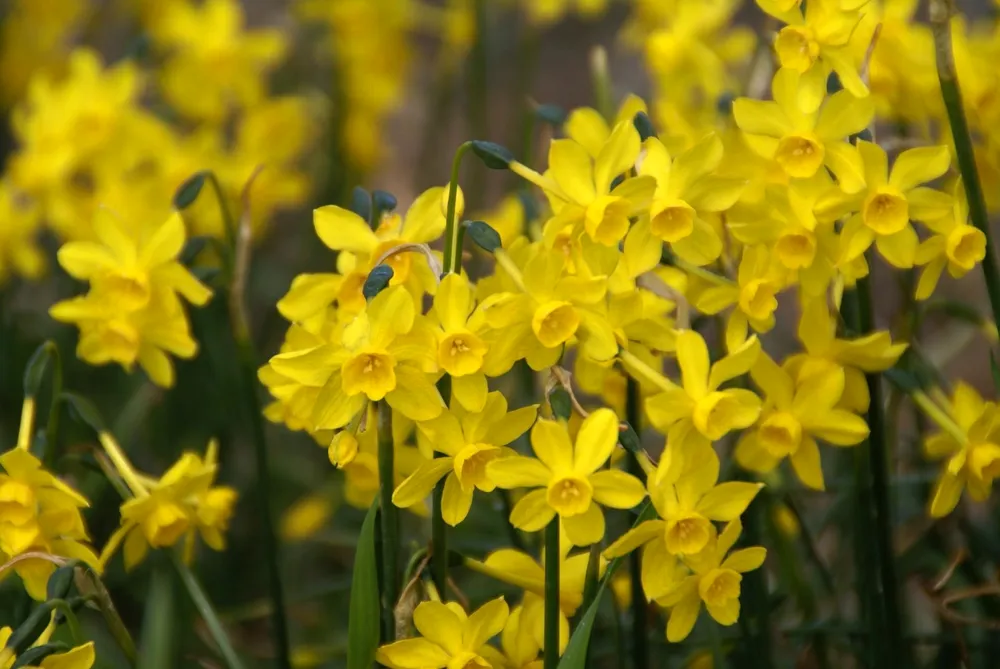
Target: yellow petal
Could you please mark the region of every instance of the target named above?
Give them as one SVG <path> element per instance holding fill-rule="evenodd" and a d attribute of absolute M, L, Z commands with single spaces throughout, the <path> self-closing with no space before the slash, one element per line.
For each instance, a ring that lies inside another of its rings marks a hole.
<path fill-rule="evenodd" d="M 368 224 L 355 213 L 335 205 L 329 205 L 313 210 L 313 216 L 314 225 L 317 235 L 329 249 L 347 251 L 368 256 L 374 251 L 378 244 L 378 239 Z"/>
<path fill-rule="evenodd" d="M 594 500 L 607 507 L 622 509 L 629 509 L 637 505 L 645 497 L 646 491 L 641 481 L 635 477 L 623 471 L 611 469 L 594 472 L 589 478 L 593 491 Z"/>
<path fill-rule="evenodd" d="M 928 146 L 910 149 L 903 152 L 896 158 L 889 176 L 889 184 L 903 191 L 907 191 L 919 185 L 936 179 L 944 174 L 950 166 L 950 153 L 947 146 Z"/>
<path fill-rule="evenodd" d="M 766 557 L 766 549 L 762 547 L 750 547 L 733 552 L 722 564 L 720 568 L 729 569 L 741 573 L 752 571 L 760 567 L 763 563 Z"/>
<path fill-rule="evenodd" d="M 465 648 L 479 649 L 502 631 L 508 619 L 509 613 L 509 608 L 503 597 L 499 597 L 483 605 L 468 617 L 463 634 L 463 644 Z"/>
<path fill-rule="evenodd" d="M 589 546 L 600 541 L 603 537 L 605 532 L 605 521 L 603 513 L 599 505 L 592 502 L 587 511 L 579 515 L 561 517 L 562 526 L 570 542 L 575 546 Z"/>
<path fill-rule="evenodd" d="M 701 601 L 696 590 L 693 590 L 671 608 L 667 628 L 667 639 L 672 643 L 683 641 L 690 633 L 698 617 L 701 607 Z"/>
<path fill-rule="evenodd" d="M 531 446 L 537 456 L 553 474 L 557 476 L 572 470 L 574 457 L 573 448 L 566 426 L 554 420 L 540 419 L 535 424 L 531 432 Z"/>
<path fill-rule="evenodd" d="M 756 361 L 761 349 L 759 341 L 756 336 L 752 336 L 743 343 L 738 349 L 731 352 L 712 366 L 708 384 L 709 388 L 714 390 L 727 381 L 747 373 L 752 367 Z"/>
<path fill-rule="evenodd" d="M 676 356 L 681 369 L 684 389 L 695 401 L 706 395 L 708 391 L 709 366 L 710 366 L 708 350 L 703 338 L 700 334 L 692 330 L 683 330 L 678 332 Z"/>
<path fill-rule="evenodd" d="M 583 422 L 578 433 L 571 467 L 578 473 L 586 475 L 596 471 L 607 462 L 617 443 L 619 432 L 619 423 L 616 415 L 611 409 L 601 408 L 591 413 Z M 560 471 L 552 467 L 554 473 L 558 475 Z"/>
<path fill-rule="evenodd" d="M 450 456 L 434 459 L 422 465 L 399 484 L 392 495 L 392 501 L 395 506 L 403 508 L 408 508 L 426 499 L 437 482 L 453 468 L 453 460 Z"/>
<path fill-rule="evenodd" d="M 528 493 L 518 501 L 511 513 L 509 520 L 513 526 L 524 531 L 533 532 L 545 528 L 555 515 L 555 511 L 547 503 L 547 490 L 539 489 Z M 488 469 L 492 469 L 494 464 L 490 463 Z M 494 463 L 503 462 L 501 460 Z"/>
<path fill-rule="evenodd" d="M 524 487 L 547 486 L 552 476 L 552 472 L 539 460 L 523 456 L 516 455 L 491 461 L 487 465 L 487 477 L 497 486 L 506 489 Z"/>
<path fill-rule="evenodd" d="M 439 646 L 423 638 L 411 638 L 379 647 L 376 654 L 376 661 L 380 664 L 395 669 L 441 669 L 446 666 L 451 658 L 449 654 Z M 424 605 L 431 602 L 425 602 L 420 605 Z"/>
<path fill-rule="evenodd" d="M 604 550 L 603 555 L 609 559 L 622 556 L 636 549 L 657 537 L 663 537 L 665 523 L 661 520 L 648 520 L 629 530 Z"/>
<path fill-rule="evenodd" d="M 741 515 L 764 485 L 760 483 L 736 482 L 727 482 L 714 487 L 700 500 L 697 506 L 697 511 L 711 520 L 722 522 L 728 522 Z"/>
<path fill-rule="evenodd" d="M 581 206 L 585 206 L 595 199 L 596 194 L 594 187 L 591 159 L 584 147 L 570 139 L 558 139 L 551 142 L 549 152 L 549 173 L 566 195 L 573 201 Z"/>
<path fill-rule="evenodd" d="M 598 194 L 607 193 L 613 180 L 633 167 L 641 147 L 641 140 L 633 122 L 629 120 L 616 124 L 596 160 L 594 166 L 594 182 Z"/>
<path fill-rule="evenodd" d="M 806 486 L 821 491 L 825 489 L 824 479 L 818 445 L 813 438 L 804 435 L 798 449 L 791 455 L 790 460 L 795 473 Z"/>
<path fill-rule="evenodd" d="M 434 298 L 434 309 L 445 331 L 453 331 L 465 328 L 467 319 L 472 310 L 472 290 L 467 280 L 463 275 L 456 273 L 449 273 L 440 283 Z"/>

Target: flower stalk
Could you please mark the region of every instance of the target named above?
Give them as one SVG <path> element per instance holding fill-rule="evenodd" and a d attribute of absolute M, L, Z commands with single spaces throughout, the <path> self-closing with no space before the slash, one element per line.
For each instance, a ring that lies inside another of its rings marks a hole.
<path fill-rule="evenodd" d="M 871 633 L 870 648 L 874 653 L 872 660 L 878 667 L 905 661 L 906 651 L 903 636 L 899 587 L 892 536 L 892 523 L 890 493 L 889 444 L 885 442 L 886 430 L 881 382 L 879 373 L 867 373 L 866 377 L 870 398 L 867 420 L 871 435 L 858 448 L 857 459 L 860 515 L 864 516 L 865 532 L 857 532 L 859 543 L 871 542 L 870 547 L 859 546 L 859 551 L 864 551 L 864 567 L 869 579 L 859 579 L 861 603 L 868 601 Z M 871 290 L 868 278 L 858 280 L 855 291 L 845 294 L 846 315 L 860 333 L 874 332 Z"/>
<path fill-rule="evenodd" d="M 392 501 L 392 495 L 394 487 L 394 446 L 392 434 L 392 418 L 391 409 L 386 402 L 380 401 L 376 406 L 377 417 L 378 461 L 380 488 L 382 555 L 382 609 L 384 642 L 394 641 L 396 628 L 394 612 L 399 593 L 399 530 L 398 511 Z"/>
<path fill-rule="evenodd" d="M 641 578 L 641 551 L 633 551 L 628 555 L 631 596 L 632 630 L 632 654 L 634 669 L 646 669 L 649 665 L 649 656 L 647 636 L 648 620 L 648 611 Z M 626 419 L 637 433 L 641 435 L 642 419 L 640 385 L 633 377 L 626 375 Z M 627 471 L 641 480 L 646 477 L 636 454 L 630 451 L 627 456 Z"/>
<path fill-rule="evenodd" d="M 981 231 L 985 238 L 985 255 L 981 263 L 994 321 L 1000 330 L 1000 272 L 993 244 L 984 194 L 975 159 L 974 150 L 955 66 L 951 30 L 951 18 L 955 13 L 955 0 L 930 0 L 930 19 L 935 44 L 938 79 L 955 148 L 955 152 L 969 207 L 969 214 L 973 225 Z"/>
<path fill-rule="evenodd" d="M 545 564 L 544 568 L 545 584 L 544 609 L 544 669 L 556 669 L 559 662 L 559 628 L 560 606 L 560 557 L 559 553 L 560 537 L 560 520 L 558 514 L 547 524 L 545 531 Z"/>
<path fill-rule="evenodd" d="M 192 572 L 176 555 L 172 555 L 173 564 L 192 601 L 205 623 L 212 638 L 215 642 L 229 669 L 244 669 L 244 665 L 235 650 L 221 621 L 197 578 Z"/>

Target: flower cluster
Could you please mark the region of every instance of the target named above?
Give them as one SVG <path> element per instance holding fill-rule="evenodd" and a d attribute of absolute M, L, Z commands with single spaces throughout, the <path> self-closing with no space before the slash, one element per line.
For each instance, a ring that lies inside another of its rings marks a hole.
<path fill-rule="evenodd" d="M 177 260 L 185 241 L 185 228 L 179 213 L 174 213 L 162 225 L 150 229 L 149 234 L 130 229 L 109 210 L 100 210 L 94 223 L 95 241 L 79 241 L 66 243 L 57 254 L 61 265 L 72 277 L 89 282 L 90 288 L 86 295 L 57 303 L 49 311 L 54 319 L 75 324 L 81 329 L 77 355 L 90 364 L 99 365 L 115 361 L 128 371 L 138 362 L 154 383 L 168 388 L 174 383 L 174 368 L 168 353 L 184 358 L 192 358 L 198 349 L 180 298 L 202 306 L 211 298 L 211 291 Z"/>

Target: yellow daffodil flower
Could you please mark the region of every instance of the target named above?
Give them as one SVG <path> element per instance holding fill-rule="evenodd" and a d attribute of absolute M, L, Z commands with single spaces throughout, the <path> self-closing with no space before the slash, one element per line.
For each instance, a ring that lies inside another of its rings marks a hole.
<path fill-rule="evenodd" d="M 612 188 L 616 179 L 634 167 L 641 148 L 641 141 L 630 119 L 616 125 L 596 158 L 592 158 L 584 146 L 571 139 L 552 140 L 549 152 L 549 168 L 544 176 L 519 163 L 511 163 L 510 169 L 523 178 L 541 188 L 549 198 L 554 214 L 544 225 L 545 238 L 550 245 L 565 228 L 585 230 L 591 239 L 606 246 L 615 245 L 623 239 L 630 225 L 629 218 L 646 209 L 655 186 L 651 177 L 626 178 Z"/>
<path fill-rule="evenodd" d="M 863 161 L 856 147 L 845 141 L 850 135 L 860 132 L 870 124 L 873 116 L 873 105 L 870 98 L 857 98 L 845 90 L 833 94 L 813 111 L 804 113 L 798 105 L 798 92 L 801 85 L 799 73 L 789 68 L 782 68 L 775 75 L 772 82 L 772 102 L 739 98 L 733 103 L 734 118 L 753 150 L 764 157 L 776 160 L 788 176 L 794 178 L 810 178 L 825 165 L 836 176 L 841 187 L 846 193 L 856 193 L 865 187 Z"/>
<path fill-rule="evenodd" d="M 499 652 L 487 644 L 490 639 L 501 633 L 508 619 L 509 609 L 504 599 L 500 597 L 485 604 L 471 614 L 467 614 L 459 604 L 453 602 L 423 601 L 413 610 L 413 623 L 420 636 L 391 643 L 380 647 L 376 655 L 376 661 L 391 669 L 411 669 L 415 667 L 434 669 L 501 666 L 503 659 Z"/>
<path fill-rule="evenodd" d="M 651 500 L 661 519 L 645 521 L 627 532 L 605 550 L 604 555 L 609 558 L 621 556 L 643 546 L 643 563 L 658 565 L 669 555 L 685 556 L 700 553 L 714 536 L 712 521 L 729 522 L 738 519 L 764 484 L 741 482 L 718 483 L 720 463 L 714 449 L 708 445 L 700 445 L 694 453 L 687 455 L 674 475 L 659 483 L 655 483 L 656 475 L 651 475 L 647 483 Z M 654 599 L 667 593 L 669 583 L 654 571 L 643 569 L 643 585 L 648 598 Z"/>
<path fill-rule="evenodd" d="M 828 74 L 831 70 L 835 72 L 844 88 L 856 97 L 866 97 L 870 93 L 860 74 L 860 54 L 852 53 L 851 37 L 861 19 L 858 7 L 865 3 L 861 0 L 819 0 L 807 3 L 801 10 L 798 3 L 787 0 L 757 0 L 757 4 L 768 14 L 787 24 L 778 33 L 774 45 L 781 68 L 790 68 L 802 75 L 803 84 L 798 97 L 798 104 L 807 112 L 814 111 L 819 105 L 825 92 Z"/>
<path fill-rule="evenodd" d="M 479 307 L 493 333 L 489 338 L 490 349 L 487 355 L 484 370 L 488 376 L 497 376 L 507 371 L 517 359 L 524 358 L 533 369 L 538 370 L 553 366 L 562 354 L 565 346 L 575 337 L 580 340 L 582 354 L 596 360 L 610 360 L 617 350 L 618 344 L 610 325 L 602 313 L 607 292 L 608 278 L 602 275 L 567 274 L 567 259 L 560 251 L 546 249 L 539 244 L 535 246 L 522 269 L 517 267 L 509 257 L 504 255 L 508 262 L 502 269 L 513 278 L 517 292 L 498 292 L 484 299 Z"/>
<path fill-rule="evenodd" d="M 929 458 L 947 461 L 936 483 L 929 504 L 929 514 L 936 518 L 946 516 L 955 509 L 965 489 L 976 502 L 985 501 L 990 495 L 994 479 L 1000 474 L 1000 435 L 997 403 L 983 400 L 979 393 L 965 382 L 958 382 L 949 401 L 944 407 L 938 407 L 928 397 L 917 404 L 937 423 L 940 430 L 925 439 L 924 450 Z"/>
<path fill-rule="evenodd" d="M 841 339 L 836 337 L 837 322 L 833 319 L 824 297 L 808 301 L 803 307 L 798 328 L 798 338 L 805 348 L 805 352 L 787 357 L 784 366 L 800 385 L 813 375 L 838 374 L 841 369 L 844 373 L 844 390 L 838 407 L 860 414 L 867 412 L 870 400 L 867 383 L 864 377 L 864 372 L 880 372 L 892 367 L 907 348 L 907 343 L 893 343 L 889 331 L 879 331 L 854 339 Z"/>
<path fill-rule="evenodd" d="M 488 473 L 488 463 L 509 454 L 504 447 L 529 429 L 537 417 L 537 404 L 507 412 L 507 402 L 498 391 L 489 395 L 480 412 L 469 412 L 457 407 L 429 421 L 419 422 L 416 426 L 437 451 L 444 453 L 445 457 L 436 458 L 422 465 L 398 486 L 393 493 L 393 504 L 402 507 L 409 507 L 426 498 L 435 484 L 446 475 L 442 502 L 442 517 L 453 527 L 466 518 L 472 503 L 474 490 L 493 492 L 495 485 Z"/>
<path fill-rule="evenodd" d="M 671 245 L 671 249 L 681 258 L 696 265 L 704 265 L 715 261 L 722 252 L 722 241 L 713 226 L 705 221 L 705 215 L 729 209 L 740 196 L 745 182 L 740 180 L 718 176 L 714 173 L 723 159 L 723 144 L 718 135 L 712 133 L 672 158 L 662 143 L 657 138 L 649 138 L 642 144 L 645 151 L 638 173 L 656 178 L 656 186 L 650 207 L 648 224 L 652 235 Z M 636 225 L 646 225 L 645 220 Z"/>
<path fill-rule="evenodd" d="M 510 521 L 517 528 L 531 532 L 541 530 L 558 514 L 570 541 L 575 545 L 586 546 L 599 541 L 604 536 L 605 524 L 600 505 L 616 508 L 632 508 L 646 495 L 642 483 L 633 476 L 614 469 L 600 469 L 610 457 L 618 441 L 619 423 L 612 410 L 602 408 L 595 411 L 582 422 L 574 447 L 565 424 L 549 420 L 539 420 L 531 430 L 531 445 L 538 459 L 524 456 L 514 456 L 493 460 L 487 466 L 486 475 L 497 486 L 503 488 L 542 487 L 525 495 L 512 510 Z"/>
<path fill-rule="evenodd" d="M 752 379 L 765 393 L 764 409 L 754 429 L 745 433 L 738 443 L 734 456 L 741 467 L 762 473 L 770 472 L 787 456 L 800 481 L 811 488 L 824 490 L 824 480 L 817 439 L 838 446 L 855 446 L 868 436 L 869 430 L 863 418 L 848 411 L 836 408 L 845 390 L 845 375 L 843 369 L 836 369 L 827 374 L 815 374 L 797 382 L 788 372 L 780 367 L 767 354 L 761 354 L 750 371 Z"/>
<path fill-rule="evenodd" d="M 418 253 L 402 252 L 386 257 L 393 250 L 408 244 L 426 244 L 439 238 L 444 231 L 445 218 L 441 208 L 441 198 L 446 194 L 444 188 L 436 187 L 423 192 L 412 204 L 404 217 L 394 214 L 385 215 L 374 231 L 366 221 L 352 211 L 333 205 L 317 208 L 313 213 L 315 231 L 322 242 L 332 250 L 338 251 L 337 273 L 300 274 L 294 281 L 288 293 L 278 303 L 279 311 L 292 322 L 300 322 L 325 309 L 336 300 L 338 307 L 352 314 L 364 310 L 365 300 L 361 290 L 369 273 L 380 260 L 394 269 L 390 285 L 404 285 L 417 298 L 434 291 L 436 280 L 424 256 Z"/>
<path fill-rule="evenodd" d="M 657 603 L 670 609 L 667 627 L 667 640 L 673 643 L 681 641 L 688 636 L 697 619 L 703 604 L 713 619 L 721 625 L 728 626 L 734 624 L 739 618 L 742 574 L 757 569 L 763 564 L 766 554 L 764 547 L 748 547 L 729 553 L 742 531 L 742 525 L 738 519 L 729 523 L 718 537 L 713 536 L 701 553 L 684 558 L 684 566 L 690 571 L 689 575 L 681 577 L 670 593 L 656 599 Z"/>
<path fill-rule="evenodd" d="M 918 185 L 937 178 L 946 172 L 950 163 L 950 156 L 946 146 L 923 147 L 906 150 L 896 158 L 890 172 L 885 151 L 872 142 L 858 141 L 858 149 L 864 161 L 866 190 L 862 192 L 863 201 L 860 205 L 860 214 L 854 216 L 845 224 L 843 234 L 846 246 L 844 261 L 849 261 L 865 252 L 874 240 L 880 254 L 894 267 L 905 269 L 913 266 L 919 241 L 910 219 L 925 221 L 943 217 L 948 214 L 952 206 L 952 199 L 947 194 Z"/>
<path fill-rule="evenodd" d="M 341 340 L 275 356 L 268 363 L 275 372 L 304 385 L 320 388 L 312 412 L 312 430 L 331 430 L 343 427 L 362 411 L 367 402 L 385 399 L 395 409 L 412 420 L 428 420 L 442 413 L 443 402 L 429 375 L 438 369 L 434 333 L 426 317 L 415 313 L 413 298 L 402 286 L 393 286 L 384 290 L 344 328 Z"/>
<path fill-rule="evenodd" d="M 213 550 L 220 551 L 225 549 L 225 535 L 237 496 L 235 489 L 224 486 L 213 486 L 217 470 L 217 444 L 213 441 L 209 445 L 204 459 L 193 453 L 185 453 L 158 481 L 143 477 L 132 469 L 109 433 L 101 433 L 101 442 L 135 496 L 121 504 L 121 526 L 109 539 L 101 555 L 101 564 L 106 565 L 118 547 L 123 544 L 125 570 L 130 570 L 142 561 L 150 548 L 154 549 L 175 546 L 183 540 L 185 562 L 192 558 L 197 533 Z"/>
<path fill-rule="evenodd" d="M 438 324 L 437 333 L 438 344 L 437 351 L 438 366 L 451 377 L 451 389 L 453 397 L 465 408 L 471 411 L 481 411 L 486 401 L 488 389 L 485 375 L 482 370 L 488 346 L 482 335 L 487 325 L 481 312 L 474 312 L 473 290 L 466 278 L 460 274 L 450 273 L 442 279 L 434 298 L 433 315 Z"/>
<path fill-rule="evenodd" d="M 919 244 L 914 257 L 914 263 L 923 267 L 916 289 L 915 296 L 917 300 L 926 300 L 934 291 L 945 268 L 951 277 L 960 278 L 970 271 L 986 257 L 986 238 L 982 231 L 968 223 L 968 202 L 961 180 L 956 185 L 952 208 L 950 214 L 942 218 L 932 218 L 922 222 L 933 234 Z"/>
<path fill-rule="evenodd" d="M 701 335 L 691 329 L 677 332 L 676 353 L 682 376 L 682 387 L 662 378 L 659 382 L 660 392 L 646 399 L 645 408 L 651 423 L 659 430 L 667 435 L 668 447 L 684 450 L 700 441 L 716 441 L 732 430 L 746 428 L 755 422 L 761 410 L 760 399 L 751 391 L 739 388 L 719 389 L 721 384 L 749 372 L 760 351 L 760 342 L 754 335 L 727 356 L 710 365 L 707 347 Z"/>
<path fill-rule="evenodd" d="M 540 646 L 535 639 L 532 628 L 522 622 L 523 606 L 517 606 L 511 611 L 506 624 L 501 634 L 501 648 L 508 666 L 514 669 L 542 669 L 543 661 L 539 657 Z"/>

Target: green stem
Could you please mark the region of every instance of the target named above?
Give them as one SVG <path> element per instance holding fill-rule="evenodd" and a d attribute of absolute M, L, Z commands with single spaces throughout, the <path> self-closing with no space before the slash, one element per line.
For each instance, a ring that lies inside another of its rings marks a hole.
<path fill-rule="evenodd" d="M 211 184 L 215 194 L 226 237 L 226 242 L 221 259 L 223 266 L 223 275 L 227 283 L 232 279 L 234 264 L 234 251 L 237 239 L 236 220 L 216 174 L 209 170 L 205 176 Z"/>
<path fill-rule="evenodd" d="M 954 142 L 958 165 L 964 185 L 972 222 L 984 235 L 986 242 L 985 255 L 982 262 L 982 268 L 995 323 L 1000 330 L 1000 274 L 992 241 L 986 204 L 975 160 L 974 149 L 955 68 L 950 19 L 955 12 L 954 0 L 930 0 L 930 15 L 936 50 L 937 74 Z"/>
<path fill-rule="evenodd" d="M 230 669 L 244 669 L 244 665 L 237 654 L 222 623 L 198 580 L 191 570 L 172 554 L 171 559 L 195 607 L 203 619 L 209 632 Z"/>
<path fill-rule="evenodd" d="M 435 484 L 432 497 L 432 529 L 431 574 L 435 586 L 442 597 L 447 592 L 448 568 L 447 525 L 444 520 L 442 504 L 445 480 L 445 476 Z M 440 394 L 447 402 L 451 394 L 451 377 L 446 374 L 439 380 L 437 386 Z"/>
<path fill-rule="evenodd" d="M 271 616 L 275 646 L 276 666 L 282 669 L 290 669 L 291 665 L 287 620 L 285 615 L 284 596 L 279 563 L 278 546 L 271 509 L 269 468 L 267 446 L 260 403 L 257 393 L 257 357 L 245 327 L 235 328 L 233 332 L 240 360 L 241 383 L 245 406 L 248 411 L 256 462 L 260 529 L 260 537 L 267 567 L 270 595 L 273 605 Z"/>
<path fill-rule="evenodd" d="M 169 669 L 173 664 L 173 649 L 176 642 L 175 633 L 175 611 L 174 588 L 169 570 L 165 564 L 157 563 L 154 567 L 143 619 L 141 656 L 139 662 L 144 669 Z"/>
<path fill-rule="evenodd" d="M 44 467 L 49 471 L 53 471 L 59 450 L 57 441 L 59 436 L 60 400 L 63 390 L 63 372 L 59 350 L 55 343 L 49 341 L 45 344 L 52 359 L 51 363 L 53 367 L 52 378 L 51 399 L 45 432 L 45 450 L 43 456 Z"/>
<path fill-rule="evenodd" d="M 378 463 L 380 486 L 382 553 L 382 591 L 383 641 L 387 643 L 395 640 L 395 608 L 399 595 L 399 531 L 398 512 L 392 501 L 395 479 L 394 450 L 391 409 L 386 402 L 380 401 L 377 405 L 378 426 L 377 430 L 378 444 Z"/>
<path fill-rule="evenodd" d="M 68 602 L 60 599 L 52 602 L 54 609 L 60 611 L 66 623 L 69 633 L 74 644 L 82 643 L 84 639 L 78 618 Z"/>
<path fill-rule="evenodd" d="M 647 634 L 648 626 L 648 610 L 642 584 L 640 551 L 635 550 L 629 553 L 629 565 L 631 592 L 632 626 L 632 654 L 635 669 L 647 669 L 649 665 L 649 654 Z M 640 384 L 630 376 L 626 375 L 626 419 L 636 432 L 641 436 L 642 428 L 642 418 Z M 629 473 L 643 480 L 645 475 L 636 455 L 630 451 L 627 456 L 627 465 Z"/>
<path fill-rule="evenodd" d="M 476 39 L 470 52 L 470 67 L 468 75 L 468 83 L 470 122 L 472 134 L 475 138 L 489 138 L 488 119 L 488 56 L 487 39 L 491 32 L 487 14 L 487 0 L 473 0 L 476 29 Z M 483 181 L 485 177 L 485 171 L 476 169 L 473 173 L 470 183 L 469 198 L 475 198 L 475 202 L 467 200 L 469 206 L 478 206 L 482 204 L 480 199 L 484 190 Z M 457 253 L 461 253 L 461 245 Z"/>
<path fill-rule="evenodd" d="M 556 669 L 559 662 L 559 631 L 560 609 L 560 520 L 558 514 L 550 522 L 545 530 L 545 566 L 544 573 L 545 577 L 544 616 L 544 658 L 543 669 Z"/>
<path fill-rule="evenodd" d="M 876 563 L 866 565 L 873 577 L 872 586 L 867 594 L 872 604 L 870 648 L 875 651 L 875 666 L 907 666 L 906 656 L 908 648 L 904 645 L 899 587 L 892 536 L 892 521 L 890 491 L 889 445 L 886 441 L 886 431 L 880 373 L 866 374 L 870 400 L 867 418 L 871 436 L 859 447 L 859 485 L 868 499 L 867 505 L 859 499 L 867 533 L 858 533 L 858 540 L 871 544 L 869 555 Z M 872 301 L 869 278 L 858 280 L 857 286 L 850 298 L 854 302 L 851 315 L 860 333 L 874 332 Z"/>
<path fill-rule="evenodd" d="M 456 223 L 456 206 L 459 174 L 462 160 L 471 147 L 471 142 L 465 142 L 458 148 L 453 159 L 446 213 L 445 242 L 443 264 L 443 270 L 445 274 L 453 272 L 460 272 L 461 256 L 460 236 L 462 227 Z"/>

